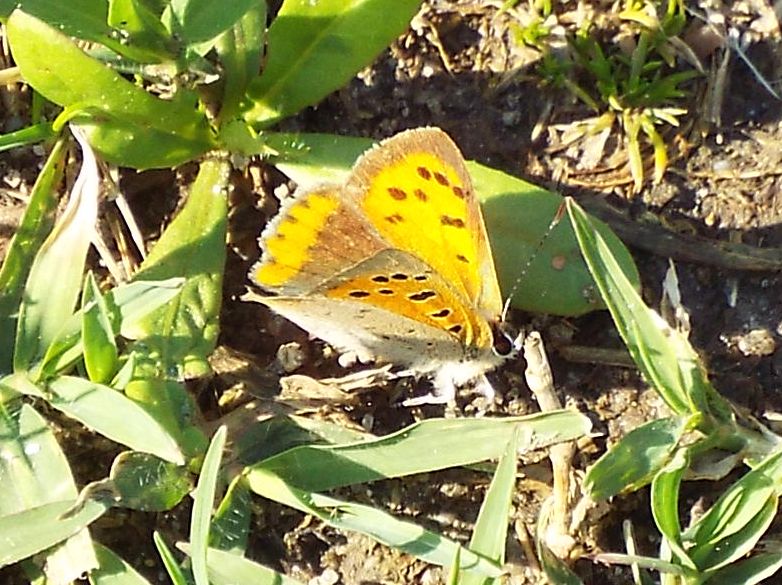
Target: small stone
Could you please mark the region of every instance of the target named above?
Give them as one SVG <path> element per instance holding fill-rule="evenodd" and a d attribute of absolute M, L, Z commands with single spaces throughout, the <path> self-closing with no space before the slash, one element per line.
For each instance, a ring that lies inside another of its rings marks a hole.
<path fill-rule="evenodd" d="M 277 362 L 284 372 L 290 373 L 298 369 L 304 363 L 304 353 L 300 345 L 294 341 L 280 346 L 277 351 L 276 360 Z"/>
<path fill-rule="evenodd" d="M 736 344 L 740 352 L 746 356 L 768 356 L 773 354 L 776 349 L 776 343 L 772 334 L 768 329 L 764 328 L 754 329 L 743 335 L 736 338 Z"/>

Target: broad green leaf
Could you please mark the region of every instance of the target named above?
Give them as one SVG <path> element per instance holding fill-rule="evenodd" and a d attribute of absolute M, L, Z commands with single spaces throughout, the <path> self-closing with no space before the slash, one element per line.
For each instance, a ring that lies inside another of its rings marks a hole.
<path fill-rule="evenodd" d="M 180 380 L 202 376 L 211 371 L 207 359 L 215 347 L 219 321 L 226 238 L 227 189 L 229 166 L 225 160 L 210 159 L 203 161 L 184 207 L 163 234 L 136 275 L 136 279 L 162 279 L 176 276 L 185 278 L 185 283 L 178 297 L 160 308 L 137 320 L 133 330 L 125 333 L 139 341 L 129 349 L 137 355 L 133 379 L 125 388 L 126 394 L 143 405 L 173 435 L 177 437 L 182 447 L 189 456 L 195 456 L 205 448 L 203 433 L 189 421 L 196 409 L 192 397 L 185 389 Z"/>
<path fill-rule="evenodd" d="M 595 291 L 595 284 L 581 256 L 576 238 L 571 227 L 563 220 L 552 227 L 552 223 L 559 213 L 563 202 L 561 196 L 501 172 L 469 161 L 467 165 L 480 200 L 502 291 L 507 295 L 514 291 L 512 306 L 527 311 L 570 316 L 577 316 L 604 307 Z M 617 259 L 619 268 L 632 287 L 638 288 L 640 280 L 631 254 L 603 221 L 591 220 Z"/>
<path fill-rule="evenodd" d="M 0 515 L 4 516 L 43 505 L 50 502 L 76 498 L 78 494 L 67 460 L 51 430 L 41 415 L 29 405 L 20 403 L 6 404 L 0 411 L 0 450 L 4 455 L 0 460 L 0 475 L 3 479 L 4 493 L 0 501 Z"/>
<path fill-rule="evenodd" d="M 46 576 L 54 582 L 70 582 L 97 565 L 89 533 L 75 525 L 72 531 L 64 533 L 51 525 L 59 518 L 39 514 L 40 510 L 53 502 L 76 501 L 77 490 L 69 465 L 56 439 L 41 415 L 27 404 L 14 403 L 5 405 L 0 411 L 0 450 L 4 455 L 0 463 L 0 474 L 3 478 L 4 497 L 0 499 L 0 540 L 4 543 L 0 552 L 1 566 L 47 549 L 44 569 Z M 13 525 L 14 519 L 24 521 L 30 518 L 38 519 L 45 524 L 43 532 L 25 532 L 30 541 L 17 540 L 17 527 Z M 48 527 L 54 530 L 53 535 L 47 532 Z"/>
<path fill-rule="evenodd" d="M 221 426 L 214 435 L 205 456 L 194 495 L 194 500 L 191 518 L 190 535 L 192 569 L 196 585 L 209 585 L 209 579 L 207 573 L 207 548 L 208 550 L 212 510 L 214 503 L 223 451 L 226 443 L 227 431 L 226 426 Z"/>
<path fill-rule="evenodd" d="M 95 543 L 95 547 L 99 564 L 98 568 L 90 572 L 88 576 L 91 585 L 151 585 L 150 582 L 140 575 L 130 564 L 108 548 L 99 543 Z"/>
<path fill-rule="evenodd" d="M 0 536 L 4 545 L 0 549 L 0 567 L 20 561 L 51 547 L 78 533 L 108 510 L 103 504 L 95 501 L 88 501 L 77 508 L 73 508 L 78 503 L 74 500 L 56 501 L 17 513 L 0 517 Z"/>
<path fill-rule="evenodd" d="M 237 0 L 227 3 L 218 3 L 211 0 L 171 0 L 171 9 L 177 23 L 176 33 L 188 44 L 192 44 L 210 40 L 234 26 L 244 14 L 254 6 L 258 4 L 257 0 Z"/>
<path fill-rule="evenodd" d="M 526 311 L 575 316 L 604 307 L 594 290 L 595 284 L 581 256 L 573 230 L 565 221 L 551 226 L 562 204 L 562 197 L 504 173 L 468 160 L 467 165 L 480 201 L 502 290 L 507 294 L 514 292 L 512 306 Z M 358 156 L 372 146 L 373 140 L 320 134 L 289 134 L 267 133 L 262 136 L 267 147 L 280 153 L 274 162 L 276 166 L 303 188 L 326 182 L 344 182 Z M 632 257 L 621 242 L 606 225 L 597 220 L 593 220 L 631 282 L 638 288 L 639 278 Z"/>
<path fill-rule="evenodd" d="M 119 334 L 128 339 L 137 339 L 140 327 L 139 323 L 152 311 L 172 300 L 181 290 L 186 281 L 180 277 L 172 277 L 167 279 L 157 280 L 144 280 L 136 277 L 133 282 L 122 284 L 111 290 L 107 295 L 119 312 Z"/>
<path fill-rule="evenodd" d="M 369 536 L 381 543 L 399 549 L 425 561 L 443 566 L 450 566 L 459 544 L 427 530 L 411 522 L 401 521 L 386 513 L 368 506 L 357 504 L 294 488 L 284 482 L 281 478 L 269 471 L 256 471 L 247 475 L 249 488 L 257 494 L 316 517 L 325 523 L 336 528 L 356 531 Z M 461 570 L 475 571 L 489 577 L 499 577 L 502 573 L 501 566 L 467 549 L 460 551 Z"/>
<path fill-rule="evenodd" d="M 210 531 L 210 547 L 233 553 L 239 555 L 243 555 L 247 549 L 252 511 L 251 495 L 242 476 L 237 476 L 231 483 L 219 506 L 215 512 Z"/>
<path fill-rule="evenodd" d="M 519 436 L 519 428 L 508 441 L 506 449 L 499 461 L 493 478 L 480 509 L 470 542 L 470 550 L 493 560 L 502 566 L 505 561 L 505 551 L 510 515 L 512 498 L 515 491 Z M 481 585 L 485 582 L 486 578 L 475 573 L 464 573 L 460 582 L 463 585 Z"/>
<path fill-rule="evenodd" d="M 126 386 L 124 391 L 126 396 L 143 407 L 161 427 L 167 433 L 175 439 L 186 459 L 190 460 L 203 454 L 208 442 L 199 427 L 192 423 L 198 411 L 193 397 L 183 383 L 172 379 L 165 379 L 155 353 L 145 353 L 143 346 L 134 351 L 135 363 L 133 378 Z"/>
<path fill-rule="evenodd" d="M 262 76 L 251 84 L 249 93 L 253 103 L 245 117 L 251 124 L 266 127 L 310 105 L 314 105 L 345 84 L 363 67 L 370 64 L 392 41 L 402 34 L 421 5 L 421 0 L 320 0 L 313 2 L 306 0 L 286 0 L 269 28 L 267 42 L 267 60 Z"/>
<path fill-rule="evenodd" d="M 299 188 L 308 188 L 323 182 L 341 183 L 345 180 L 358 157 L 377 142 L 369 138 L 310 133 L 286 133 L 266 132 L 262 135 L 268 147 L 280 154 L 272 160 L 274 165 L 296 182 Z"/>
<path fill-rule="evenodd" d="M 80 172 L 73 186 L 67 206 L 53 229 L 40 248 L 33 262 L 26 284 L 18 322 L 14 359 L 14 370 L 18 372 L 29 369 L 45 352 L 74 310 L 81 286 L 86 258 L 97 220 L 98 200 L 100 187 L 96 158 L 79 132 L 73 132 L 82 147 L 83 160 Z M 56 286 L 51 285 L 56 278 Z"/>
<path fill-rule="evenodd" d="M 84 362 L 90 381 L 102 383 L 108 382 L 114 375 L 119 365 L 117 348 L 107 304 L 95 280 L 91 270 L 87 276 L 82 295 L 82 344 L 84 351 Z"/>
<path fill-rule="evenodd" d="M 265 37 L 267 14 L 266 0 L 253 0 L 248 10 L 232 27 L 220 36 L 215 47 L 220 61 L 223 66 L 223 79 L 224 83 L 223 96 L 219 117 L 224 122 L 236 116 L 243 101 L 249 83 L 260 74 L 262 53 Z M 224 124 L 220 124 L 221 130 Z"/>
<path fill-rule="evenodd" d="M 67 35 L 101 44 L 128 58 L 142 62 L 158 62 L 169 55 L 159 50 L 150 50 L 149 46 L 138 43 L 140 39 L 134 38 L 129 42 L 129 30 L 116 30 L 109 26 L 109 3 L 104 0 L 69 0 L 65 2 L 58 0 L 22 0 L 14 3 L 13 8 L 19 7 L 27 13 L 45 22 L 50 26 Z M 3 16 L 7 18 L 10 13 L 9 9 Z"/>
<path fill-rule="evenodd" d="M 120 453 L 113 462 L 108 482 L 98 482 L 109 485 L 114 496 L 114 506 L 146 511 L 160 512 L 170 510 L 176 506 L 191 490 L 191 477 L 186 468 L 160 459 L 150 454 L 134 451 Z"/>
<path fill-rule="evenodd" d="M 27 82 L 48 99 L 68 109 L 68 117 L 78 116 L 77 122 L 87 135 L 93 147 L 106 159 L 117 164 L 139 168 L 150 168 L 175 166 L 199 156 L 214 145 L 206 118 L 198 109 L 196 96 L 180 90 L 171 100 L 163 100 L 153 96 L 98 61 L 89 57 L 67 37 L 36 18 L 18 10 L 8 19 L 7 32 L 14 58 Z M 51 56 L 56 56 L 54 67 Z"/>
<path fill-rule="evenodd" d="M 647 484 L 670 460 L 688 426 L 689 419 L 685 417 L 670 417 L 652 421 L 632 430 L 599 459 L 587 472 L 584 483 L 584 488 L 593 500 L 602 501 L 625 490 L 634 490 Z"/>
<path fill-rule="evenodd" d="M 247 478 L 253 478 L 256 472 L 273 473 L 291 485 L 309 491 L 324 491 L 335 487 L 425 472 L 484 461 L 501 457 L 508 442 L 518 428 L 519 436 L 518 451 L 523 451 L 577 438 L 590 431 L 591 424 L 587 418 L 577 412 L 562 410 L 527 416 L 498 419 L 431 419 L 419 422 L 397 432 L 375 440 L 328 446 L 312 445 L 296 447 L 247 468 Z"/>
<path fill-rule="evenodd" d="M 210 547 L 207 557 L 207 564 L 209 578 L 212 585 L 228 585 L 243 584 L 264 585 L 304 585 L 303 583 L 254 562 L 241 556 Z M 177 546 L 186 553 L 190 553 L 192 547 L 186 543 L 182 543 Z"/>
<path fill-rule="evenodd" d="M 712 585 L 739 583 L 743 585 L 754 585 L 762 582 L 778 573 L 782 566 L 782 552 L 769 552 L 754 555 L 749 558 L 736 562 L 712 575 L 705 583 Z"/>
<path fill-rule="evenodd" d="M 136 450 L 146 452 L 180 465 L 184 463 L 184 458 L 175 440 L 158 421 L 143 408 L 123 394 L 107 386 L 90 382 L 84 379 L 68 376 L 62 376 L 49 382 L 48 390 L 53 394 L 47 398 L 50 405 L 112 440 Z"/>
<path fill-rule="evenodd" d="M 175 58 L 178 48 L 158 16 L 148 9 L 143 3 L 136 0 L 108 0 L 107 24 L 114 29 L 119 31 L 125 46 L 130 46 L 137 51 L 142 51 L 154 62 Z M 127 51 L 121 49 L 120 53 L 127 55 Z"/>
<path fill-rule="evenodd" d="M 174 167 L 192 160 L 203 154 L 213 147 L 211 136 L 205 128 L 197 128 L 192 131 L 188 128 L 176 125 L 172 119 L 163 117 L 156 120 L 153 111 L 141 117 L 122 115 L 115 116 L 115 109 L 104 114 L 95 109 L 73 121 L 89 135 L 91 143 L 104 159 L 115 164 L 143 170 L 146 169 Z M 184 94 L 183 89 L 182 99 L 163 103 L 172 105 L 165 108 L 171 110 L 170 115 L 185 111 L 197 112 L 197 105 L 194 96 Z"/>
<path fill-rule="evenodd" d="M 136 366 L 132 380 L 125 388 L 125 394 L 143 405 L 178 440 L 188 456 L 195 456 L 205 448 L 204 436 L 196 426 L 189 423 L 196 410 L 192 397 L 186 390 L 180 380 L 206 375 L 210 370 L 207 359 L 215 347 L 222 294 L 222 279 L 225 255 L 227 199 L 226 195 L 229 167 L 225 160 L 210 159 L 203 162 L 184 207 L 163 234 L 136 275 L 136 279 L 150 279 L 184 277 L 185 283 L 178 297 L 136 322 L 132 332 L 126 333 L 139 341 L 129 349 L 136 354 Z"/>
<path fill-rule="evenodd" d="M 9 372 L 12 366 L 13 346 L 16 328 L 16 317 L 22 297 L 23 288 L 33 262 L 34 257 L 52 227 L 57 203 L 56 189 L 62 177 L 67 152 L 65 139 L 61 139 L 55 144 L 37 178 L 31 193 L 29 202 L 19 225 L 7 248 L 5 258 L 0 269 L 0 372 Z"/>
<path fill-rule="evenodd" d="M 601 236 L 594 231 L 593 224 L 586 215 L 572 200 L 568 199 L 566 205 L 583 254 L 602 297 L 609 309 L 615 324 L 633 359 L 645 377 L 654 387 L 669 407 L 677 414 L 699 414 L 704 417 L 704 428 L 707 432 L 713 417 L 727 424 L 732 424 L 731 409 L 711 385 L 700 359 L 683 334 L 673 329 L 655 312 L 647 308 L 636 290 L 624 275 L 612 253 Z"/>
<path fill-rule="evenodd" d="M 200 376 L 210 371 L 207 359 L 215 347 L 222 294 L 222 279 L 226 251 L 227 193 L 229 174 L 229 163 L 219 160 L 205 160 L 202 164 L 184 207 L 170 224 L 148 256 L 134 280 L 154 280 L 178 277 L 186 279 L 177 302 L 171 302 L 138 321 L 133 337 L 143 341 L 144 347 L 157 351 L 163 371 L 177 371 L 176 378 L 183 379 Z"/>

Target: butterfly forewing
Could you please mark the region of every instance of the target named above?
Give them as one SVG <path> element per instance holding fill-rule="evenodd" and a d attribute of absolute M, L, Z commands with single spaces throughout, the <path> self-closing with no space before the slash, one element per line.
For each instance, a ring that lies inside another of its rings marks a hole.
<path fill-rule="evenodd" d="M 440 274 L 453 288 L 464 296 L 465 302 L 482 311 L 485 317 L 496 317 L 501 311 L 501 300 L 488 242 L 478 202 L 460 152 L 445 133 L 435 128 L 423 128 L 402 133 L 386 140 L 360 158 L 347 185 L 347 192 L 367 216 L 375 218 L 375 228 L 393 247 L 414 254 Z"/>
<path fill-rule="evenodd" d="M 281 294 L 303 294 L 309 292 L 322 282 L 358 263 L 387 246 L 359 211 L 347 202 L 342 187 L 337 185 L 324 185 L 295 195 L 284 204 L 277 217 L 267 226 L 261 237 L 262 258 L 249 275 L 256 284 L 269 291 Z"/>

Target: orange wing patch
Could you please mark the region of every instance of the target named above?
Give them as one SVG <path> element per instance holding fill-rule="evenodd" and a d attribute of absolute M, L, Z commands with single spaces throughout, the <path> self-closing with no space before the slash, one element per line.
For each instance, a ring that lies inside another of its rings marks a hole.
<path fill-rule="evenodd" d="M 252 280 L 264 288 L 275 288 L 283 285 L 299 274 L 304 266 L 312 260 L 311 250 L 317 241 L 329 218 L 339 208 L 339 200 L 328 191 L 313 191 L 302 197 L 298 197 L 291 202 L 268 227 L 262 236 L 262 249 L 264 253 L 262 261 L 255 266 L 251 273 Z"/>
<path fill-rule="evenodd" d="M 464 296 L 464 301 L 475 306 L 482 297 L 489 300 L 488 312 L 499 313 L 501 303 L 498 290 L 485 291 L 485 286 L 496 287 L 496 282 L 486 282 L 485 265 L 491 262 L 491 255 L 477 200 L 461 155 L 447 135 L 437 129 L 424 129 L 405 133 L 389 140 L 367 153 L 357 162 L 353 176 L 346 189 L 376 228 L 380 235 L 394 247 L 415 255 L 443 276 L 453 289 Z M 493 264 L 489 269 L 493 277 Z"/>

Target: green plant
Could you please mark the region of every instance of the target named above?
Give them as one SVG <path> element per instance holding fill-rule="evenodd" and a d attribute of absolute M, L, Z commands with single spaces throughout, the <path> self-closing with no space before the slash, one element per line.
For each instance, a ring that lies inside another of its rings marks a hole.
<path fill-rule="evenodd" d="M 1 566 L 20 562 L 33 581 L 42 569 L 53 582 L 67 582 L 88 571 L 97 584 L 119 573 L 132 582 L 145 583 L 121 557 L 90 538 L 88 525 L 113 506 L 149 511 L 170 510 L 190 492 L 192 473 L 200 470 L 188 552 L 195 582 L 236 581 L 250 562 L 243 558 L 249 527 L 249 490 L 316 516 L 339 527 L 364 531 L 428 560 L 491 578 L 500 574 L 516 449 L 573 439 L 589 430 L 588 420 L 570 411 L 501 421 L 435 421 L 383 439 L 354 436 L 347 442 L 344 430 L 281 417 L 262 422 L 248 430 L 279 441 L 276 449 L 257 439 L 241 451 L 242 472 L 233 479 L 219 463 L 226 435 L 219 431 L 208 449 L 195 405 L 182 381 L 206 375 L 219 326 L 231 155 L 273 155 L 280 168 L 339 172 L 354 160 L 356 141 L 323 136 L 291 137 L 272 131 L 273 125 L 339 88 L 403 30 L 421 0 L 286 1 L 268 29 L 265 2 L 250 0 L 219 5 L 207 0 L 75 0 L 69 3 L 23 0 L 18 6 L 0 2 L 12 53 L 25 81 L 36 91 L 30 127 L 0 137 L 0 148 L 56 139 L 25 216 L 0 271 L 0 400 L 2 415 L 6 497 L 0 498 Z M 99 178 L 93 150 L 108 163 L 140 169 L 163 168 L 198 160 L 198 173 L 181 208 L 130 282 L 103 291 L 92 274 L 85 273 L 90 238 L 98 213 Z M 317 493 L 338 486 L 494 459 L 501 460 L 469 549 L 379 512 Z M 486 167 L 472 166 L 506 276 L 517 273 L 525 240 L 537 241 L 550 222 L 540 214 L 557 207 L 560 198 Z M 36 405 L 44 403 L 131 450 L 118 454 L 107 478 L 78 490 L 63 450 Z M 552 292 L 573 291 L 551 306 L 565 314 L 582 314 L 596 305 L 581 293 L 591 281 L 583 266 L 569 262 L 566 271 L 552 271 L 549 253 L 571 257 L 576 244 L 571 231 L 552 236 L 542 279 Z M 53 218 L 66 151 L 65 128 L 72 128 L 82 147 L 84 164 L 67 209 L 55 224 Z M 158 535 L 156 542 L 173 581 L 182 584 L 190 577 Z M 231 482 L 219 508 L 210 514 L 217 481 Z M 327 459 L 334 463 L 328 484 L 318 483 L 317 465 Z M 613 240 L 632 278 L 638 279 L 626 250 Z M 434 444 L 450 456 L 421 461 Z M 331 167 L 317 148 L 331 140 Z M 454 452 L 454 436 L 470 441 Z M 278 582 L 284 578 L 265 569 L 266 578 Z M 255 454 L 258 443 L 270 451 Z"/>
<path fill-rule="evenodd" d="M 623 275 L 619 265 L 584 213 L 569 199 L 568 208 L 582 251 L 619 332 L 647 382 L 658 392 L 673 413 L 670 417 L 649 422 L 628 433 L 589 469 L 585 479 L 585 487 L 590 497 L 598 501 L 651 484 L 651 503 L 654 520 L 663 537 L 659 558 L 649 558 L 632 555 L 604 555 L 603 560 L 631 564 L 660 571 L 663 583 L 687 585 L 706 583 L 756 583 L 782 569 L 782 553 L 772 547 L 768 551 L 756 550 L 776 513 L 782 486 L 782 438 L 753 422 L 743 421 L 726 400 L 720 396 L 710 383 L 704 366 L 684 335 L 669 325 L 655 312 L 647 308 L 633 286 Z M 685 528 L 681 527 L 679 489 L 686 472 L 694 472 L 696 462 L 710 459 L 712 470 L 721 477 L 742 460 L 751 470 L 725 490 L 704 514 Z"/>
<path fill-rule="evenodd" d="M 542 78 L 555 85 L 564 87 L 596 113 L 596 117 L 574 124 L 569 137 L 570 141 L 592 137 L 617 129 L 621 132 L 628 155 L 628 164 L 636 192 L 641 188 L 645 176 L 642 152 L 642 134 L 646 138 L 654 153 L 654 181 L 660 181 L 668 164 L 667 146 L 657 127 L 663 123 L 677 128 L 680 117 L 688 111 L 677 105 L 685 95 L 682 84 L 699 74 L 693 70 L 676 71 L 674 67 L 676 54 L 672 41 L 682 30 L 686 22 L 685 4 L 680 0 L 653 2 L 649 0 L 627 0 L 623 10 L 616 15 L 619 30 L 625 47 L 632 45 L 631 50 L 623 49 L 616 44 L 604 44 L 597 38 L 595 28 L 588 23 L 568 37 L 570 51 L 565 53 L 549 50 L 542 24 L 536 21 L 518 31 L 516 39 L 542 51 L 542 57 L 538 70 Z"/>

